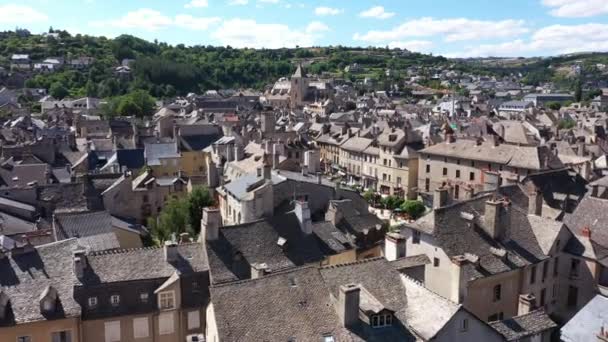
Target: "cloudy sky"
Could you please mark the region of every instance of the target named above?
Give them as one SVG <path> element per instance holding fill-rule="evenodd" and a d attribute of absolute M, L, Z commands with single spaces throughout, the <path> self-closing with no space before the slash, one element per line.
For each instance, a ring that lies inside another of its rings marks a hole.
<path fill-rule="evenodd" d="M 27 28 L 34 32 L 43 32 L 51 26 L 72 32 L 113 37 L 123 33 L 131 34 L 150 40 L 156 39 L 174 44 L 230 45 L 234 47 L 281 47 L 330 45 L 399 47 L 421 52 L 439 54 L 451 57 L 486 56 L 542 56 L 584 51 L 608 51 L 608 0 L 379 0 L 375 1 L 353 0 L 18 0 L 0 0 L 0 30 L 13 29 L 17 26 Z"/>

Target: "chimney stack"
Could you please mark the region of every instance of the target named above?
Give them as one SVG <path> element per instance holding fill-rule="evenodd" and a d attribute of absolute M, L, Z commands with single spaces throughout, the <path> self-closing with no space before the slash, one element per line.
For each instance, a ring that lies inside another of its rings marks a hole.
<path fill-rule="evenodd" d="M 523 315 L 527 314 L 532 311 L 536 308 L 536 297 L 532 294 L 523 294 L 519 296 L 519 300 L 518 315 Z"/>
<path fill-rule="evenodd" d="M 207 207 L 203 209 L 201 224 L 201 233 L 206 241 L 216 241 L 219 237 L 219 229 L 222 225 L 222 221 L 221 214 L 219 209 Z"/>
<path fill-rule="evenodd" d="M 532 191 L 529 195 L 529 206 L 528 214 L 531 215 L 541 216 L 542 212 L 543 200 L 542 194 L 538 191 L 534 190 L 536 191 Z"/>
<path fill-rule="evenodd" d="M 340 286 L 338 302 L 339 316 L 341 324 L 345 327 L 349 327 L 353 326 L 357 324 L 359 320 L 360 292 L 360 286 L 356 284 L 349 284 Z"/>
<path fill-rule="evenodd" d="M 299 222 L 301 230 L 306 234 L 312 234 L 312 227 L 311 212 L 307 201 L 296 201 L 294 210 Z"/>
<path fill-rule="evenodd" d="M 406 239 L 403 235 L 396 233 L 387 233 L 385 237 L 385 252 L 384 252 L 386 260 L 393 261 L 403 257 L 405 257 L 406 251 Z"/>
<path fill-rule="evenodd" d="M 83 250 L 77 250 L 73 252 L 73 268 L 75 276 L 79 279 L 82 279 L 84 275 L 84 272 L 87 266 L 86 252 Z"/>
<path fill-rule="evenodd" d="M 448 191 L 447 187 L 441 186 L 443 187 L 438 188 L 434 191 L 433 202 L 433 209 L 441 208 L 442 207 L 446 205 L 447 205 L 448 197 Z"/>
<path fill-rule="evenodd" d="M 171 263 L 177 261 L 178 257 L 177 243 L 175 241 L 171 240 L 169 241 L 165 241 L 164 246 L 164 251 L 165 261 L 169 263 Z"/>
<path fill-rule="evenodd" d="M 502 215 L 503 210 L 505 211 L 508 209 L 504 208 L 505 202 L 501 200 L 495 199 L 491 199 L 486 202 L 485 206 L 484 221 L 484 227 L 487 234 L 494 239 L 499 239 L 503 237 L 505 228 L 509 223 L 504 221 L 508 219 L 508 212 L 505 212 L 506 215 Z"/>

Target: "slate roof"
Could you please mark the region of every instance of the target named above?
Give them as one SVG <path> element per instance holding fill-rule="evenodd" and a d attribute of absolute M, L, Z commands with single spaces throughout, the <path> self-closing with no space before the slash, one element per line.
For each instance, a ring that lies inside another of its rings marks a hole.
<path fill-rule="evenodd" d="M 360 137 L 353 137 L 349 139 L 343 144 L 342 145 L 342 149 L 349 151 L 356 152 L 363 152 L 366 148 L 370 146 L 373 141 L 374 140 L 366 138 Z"/>
<path fill-rule="evenodd" d="M 61 214 L 56 214 L 55 217 L 56 224 L 54 228 L 57 240 L 60 240 L 74 237 L 78 238 L 110 233 L 113 231 L 113 228 L 120 228 L 136 234 L 145 235 L 146 231 L 142 226 L 130 223 L 118 218 L 112 216 L 106 211 L 99 211 L 93 212 L 87 211 L 85 212 L 80 212 Z"/>
<path fill-rule="evenodd" d="M 78 239 L 78 243 L 82 246 L 86 248 L 90 251 L 103 251 L 107 250 L 120 249 L 120 244 L 115 233 L 111 232 L 82 237 Z"/>
<path fill-rule="evenodd" d="M 558 169 L 564 168 L 557 157 L 545 146 L 519 146 L 507 144 L 500 144 L 496 147 L 491 143 L 484 143 L 477 145 L 475 141 L 459 139 L 451 143 L 440 143 L 426 148 L 420 151 L 420 153 L 434 155 L 497 163 L 502 165 L 533 170 Z"/>
<path fill-rule="evenodd" d="M 8 235 L 8 236 L 26 233 L 36 231 L 37 227 L 36 223 L 28 221 L 22 219 L 4 212 L 0 212 L 0 235 Z"/>
<path fill-rule="evenodd" d="M 358 284 L 370 294 L 386 309 L 394 312 L 395 317 L 398 322 L 394 322 L 392 327 L 383 329 L 374 329 L 365 324 L 361 324 L 357 327 L 352 328 L 353 332 L 366 341 L 416 341 L 416 336 L 407 326 L 407 308 L 408 298 L 404 295 L 405 289 L 401 276 L 384 258 L 380 257 L 360 261 L 348 264 L 341 265 L 327 266 L 320 269 L 321 275 L 328 286 L 333 298 L 338 299 L 340 286 L 348 284 Z"/>
<path fill-rule="evenodd" d="M 266 264 L 269 272 L 276 272 L 286 269 L 311 263 L 318 263 L 324 258 L 314 235 L 306 235 L 301 231 L 297 217 L 293 212 L 272 218 L 239 225 L 220 228 L 220 238 L 216 241 L 207 241 L 206 246 L 212 282 L 219 283 L 227 281 L 247 278 L 249 269 L 243 270 L 237 269 L 233 264 L 234 256 L 239 253 L 249 266 L 256 264 Z M 287 240 L 286 247 L 280 247 L 277 243 L 280 237 Z"/>
<path fill-rule="evenodd" d="M 134 249 L 94 252 L 87 256 L 88 267 L 85 271 L 83 280 L 79 283 L 86 285 L 91 285 L 118 282 L 152 279 L 169 278 L 173 273 L 188 274 L 208 271 L 207 259 L 200 243 L 187 243 L 177 245 L 178 257 L 176 262 L 170 263 L 165 260 L 163 247 L 151 247 Z"/>
<path fill-rule="evenodd" d="M 572 318 L 561 329 L 561 340 L 565 342 L 598 341 L 597 336 L 602 328 L 605 328 L 608 323 L 608 298 L 601 295 L 597 294 Z"/>
<path fill-rule="evenodd" d="M 499 240 L 492 239 L 485 231 L 484 215 L 486 202 L 495 197 L 493 193 L 481 194 L 473 199 L 436 209 L 414 223 L 405 226 L 434 236 L 438 247 L 442 248 L 449 257 L 462 256 L 468 253 L 479 257 L 479 263 L 477 267 L 471 263 L 465 264 L 465 270 L 469 279 L 475 279 L 491 274 L 496 274 L 508 271 L 544 260 L 548 257 L 546 253 L 553 237 L 562 229 L 566 229 L 561 223 L 527 214 L 527 200 L 523 200 L 524 195 L 518 186 L 501 187 L 499 198 L 507 198 L 511 201 L 508 208 L 500 219 L 506 226 L 503 237 Z M 507 251 L 506 259 L 494 254 L 492 249 L 502 249 Z M 470 214 L 474 219 L 466 219 Z"/>
<path fill-rule="evenodd" d="M 123 166 L 130 170 L 136 170 L 141 168 L 145 166 L 144 149 L 123 149 L 121 150 L 117 150 L 116 153 L 117 161 L 120 166 Z"/>
<path fill-rule="evenodd" d="M 37 182 L 37 184 L 43 185 L 47 183 L 48 172 L 50 172 L 48 164 L 18 164 L 16 165 L 3 165 L 0 169 L 0 177 L 4 185 L 10 187 L 24 187 L 33 182 Z"/>
<path fill-rule="evenodd" d="M 32 252 L 6 257 L 0 263 L 0 290 L 8 296 L 10 303 L 10 312 L 6 319 L 0 323 L 5 326 L 9 325 L 79 316 L 81 311 L 79 306 L 73 298 L 73 285 L 77 278 L 73 275 L 72 256 L 73 250 L 77 247 L 76 238 L 34 247 Z M 57 290 L 58 296 L 57 311 L 53 314 L 42 314 L 38 298 L 49 285 Z"/>
<path fill-rule="evenodd" d="M 509 319 L 501 321 L 490 322 L 489 325 L 502 335 L 506 341 L 519 341 L 525 338 L 539 334 L 555 328 L 558 326 L 543 309 L 539 309 L 524 315 L 513 317 Z"/>
<path fill-rule="evenodd" d="M 211 145 L 223 136 L 218 133 L 216 134 L 204 134 L 194 135 L 180 136 L 180 147 L 188 151 L 201 151 Z"/>
<path fill-rule="evenodd" d="M 171 142 L 167 143 L 145 143 L 145 156 L 147 161 L 147 165 L 151 165 L 152 166 L 156 165 L 160 165 L 160 159 L 169 158 L 179 158 L 180 156 L 176 142 Z"/>
<path fill-rule="evenodd" d="M 401 271 L 410 268 L 414 267 L 423 266 L 430 263 L 430 260 L 426 254 L 417 255 L 406 257 L 400 258 L 389 262 L 396 270 Z"/>
<path fill-rule="evenodd" d="M 571 241 L 566 248 L 572 253 L 585 256 L 596 260 L 604 265 L 608 265 L 608 229 L 606 229 L 605 223 L 608 218 L 608 200 L 587 195 L 579 204 L 574 212 L 563 219 L 565 223 L 579 241 Z M 583 237 L 583 230 L 587 226 L 591 232 L 591 238 Z"/>
<path fill-rule="evenodd" d="M 38 196 L 38 200 L 52 204 L 57 209 L 65 208 L 74 209 L 85 209 L 88 207 L 87 200 L 84 194 L 83 183 L 71 183 L 69 184 L 52 184 L 44 186 L 40 186 L 36 188 Z"/>
<path fill-rule="evenodd" d="M 316 268 L 306 267 L 286 272 L 271 274 L 257 279 L 230 283 L 209 288 L 215 314 L 219 339 L 223 341 L 323 341 L 323 336 L 333 336 L 336 341 L 350 341 L 347 331 L 340 327 L 338 316 L 332 305 L 328 289 Z"/>
<path fill-rule="evenodd" d="M 331 222 L 326 221 L 313 223 L 312 228 L 313 232 L 320 241 L 323 247 L 331 254 L 338 254 L 350 249 L 356 248 L 355 242 L 332 224 Z"/>

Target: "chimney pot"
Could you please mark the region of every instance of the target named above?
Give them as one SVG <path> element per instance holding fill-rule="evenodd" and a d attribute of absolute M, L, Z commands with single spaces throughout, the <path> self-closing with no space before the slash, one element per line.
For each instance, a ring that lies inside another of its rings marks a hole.
<path fill-rule="evenodd" d="M 219 209 L 207 207 L 203 208 L 203 212 L 201 222 L 201 233 L 204 237 L 206 241 L 214 241 L 219 239 L 219 229 L 222 225 L 222 221 L 221 214 Z"/>
<path fill-rule="evenodd" d="M 299 222 L 301 230 L 306 234 L 312 234 L 312 227 L 311 212 L 307 201 L 296 201 L 294 210 Z"/>
<path fill-rule="evenodd" d="M 442 207 L 446 205 L 447 205 L 448 199 L 448 191 L 447 187 L 441 187 L 436 189 L 434 193 L 433 200 L 433 209 L 441 208 Z"/>
<path fill-rule="evenodd" d="M 173 241 L 165 241 L 164 246 L 164 251 L 165 261 L 170 263 L 173 262 L 177 261 L 178 255 L 177 247 L 177 243 Z"/>

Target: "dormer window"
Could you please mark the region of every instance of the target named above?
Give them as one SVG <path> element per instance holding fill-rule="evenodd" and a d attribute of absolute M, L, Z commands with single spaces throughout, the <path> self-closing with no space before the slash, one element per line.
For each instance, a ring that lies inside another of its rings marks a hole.
<path fill-rule="evenodd" d="M 112 306 L 118 306 L 120 303 L 120 296 L 118 295 L 112 295 L 110 299 L 110 302 Z"/>
<path fill-rule="evenodd" d="M 97 297 L 89 297 L 88 300 L 88 306 L 89 308 L 93 308 L 97 306 L 98 305 L 98 301 Z"/>
<path fill-rule="evenodd" d="M 371 318 L 371 327 L 376 328 L 380 328 L 390 326 L 392 325 L 392 314 L 379 314 L 377 315 L 373 315 Z"/>
<path fill-rule="evenodd" d="M 163 292 L 159 293 L 159 308 L 162 310 L 166 310 L 175 308 L 175 300 L 174 291 L 166 291 L 168 292 Z"/>

